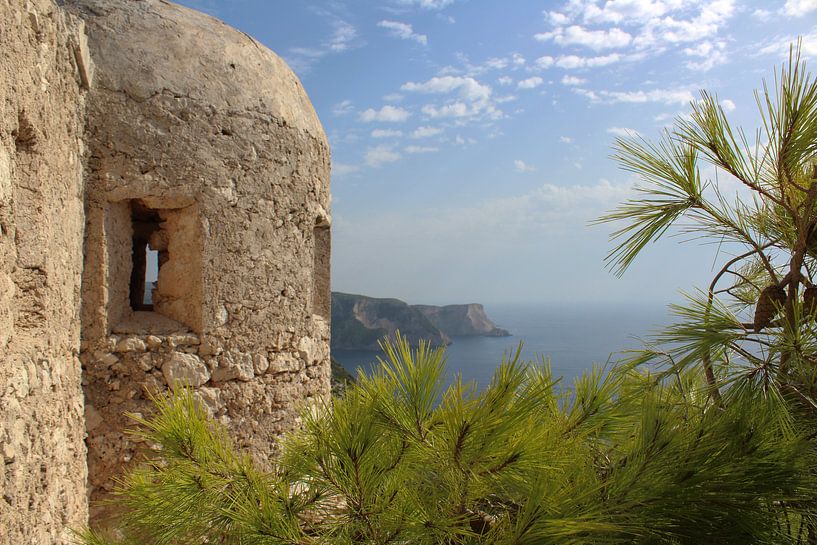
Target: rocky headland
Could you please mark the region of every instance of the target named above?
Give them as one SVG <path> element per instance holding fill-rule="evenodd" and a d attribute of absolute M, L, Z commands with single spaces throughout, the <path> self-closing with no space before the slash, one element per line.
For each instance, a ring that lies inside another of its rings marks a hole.
<path fill-rule="evenodd" d="M 496 326 L 487 316 L 482 304 L 467 304 L 440 306 L 424 305 L 410 305 L 398 299 L 388 298 L 377 298 L 360 295 L 332 292 L 331 349 L 350 350 L 375 350 L 379 348 L 378 341 L 384 337 L 393 337 L 397 331 L 406 336 L 410 343 L 416 344 L 420 339 L 430 341 L 433 346 L 444 346 L 450 344 L 452 338 L 467 336 L 510 336 L 509 332 Z"/>

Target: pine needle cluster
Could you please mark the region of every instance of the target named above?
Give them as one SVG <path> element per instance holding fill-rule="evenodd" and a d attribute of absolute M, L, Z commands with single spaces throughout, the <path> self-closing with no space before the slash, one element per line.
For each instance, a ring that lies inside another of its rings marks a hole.
<path fill-rule="evenodd" d="M 814 500 L 814 449 L 784 401 L 779 404 L 754 388 L 730 388 L 719 405 L 706 394 L 706 383 L 693 372 L 681 372 L 671 381 L 625 367 L 606 372 L 597 368 L 583 375 L 569 388 L 559 386 L 546 362 L 523 364 L 517 356 L 504 361 L 485 390 L 457 381 L 445 388 L 444 351 L 423 345 L 413 350 L 403 338 L 384 346 L 387 356 L 373 375 L 363 376 L 329 407 L 305 412 L 305 427 L 282 440 L 283 455 L 265 472 L 234 448 L 218 424 L 207 420 L 189 392 L 181 391 L 156 398 L 156 415 L 137 422 L 145 443 L 162 446 L 140 468 L 123 477 L 117 492 L 122 539 L 108 540 L 88 531 L 86 545 L 134 544 L 145 545 L 211 543 L 251 545 L 296 544 L 607 544 L 796 543 L 798 532 L 804 537 Z"/>

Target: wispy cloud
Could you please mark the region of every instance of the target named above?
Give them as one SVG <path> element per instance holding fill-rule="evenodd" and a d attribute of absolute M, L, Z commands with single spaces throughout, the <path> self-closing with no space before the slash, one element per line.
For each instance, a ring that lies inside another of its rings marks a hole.
<path fill-rule="evenodd" d="M 570 75 L 566 75 L 561 78 L 561 83 L 568 86 L 576 86 L 585 84 L 588 81 L 585 79 Z"/>
<path fill-rule="evenodd" d="M 291 68 L 297 72 L 307 72 L 311 69 L 312 65 L 327 55 L 339 54 L 362 45 L 362 41 L 358 37 L 357 29 L 349 22 L 328 12 L 321 11 L 321 15 L 329 19 L 329 23 L 331 30 L 328 37 L 319 44 L 307 47 L 291 47 L 284 56 Z"/>
<path fill-rule="evenodd" d="M 402 108 L 389 105 L 387 105 L 378 110 L 371 108 L 364 111 L 360 114 L 360 120 L 364 122 L 402 122 L 406 120 L 410 117 L 410 112 Z"/>
<path fill-rule="evenodd" d="M 440 10 L 452 4 L 455 0 L 398 0 L 398 4 L 409 6 L 414 6 L 431 10 Z"/>
<path fill-rule="evenodd" d="M 623 48 L 632 42 L 632 36 L 628 33 L 618 28 L 613 28 L 606 30 L 590 30 L 578 25 L 572 25 L 567 27 L 556 27 L 553 31 L 537 34 L 533 37 L 539 41 L 547 41 L 551 40 L 555 43 L 562 46 L 569 46 L 574 45 L 587 47 L 596 50 Z"/>
<path fill-rule="evenodd" d="M 405 152 L 410 154 L 429 153 L 440 151 L 438 147 L 425 146 L 409 145 L 404 148 Z"/>
<path fill-rule="evenodd" d="M 690 57 L 696 58 L 699 60 L 691 60 L 686 63 L 687 68 L 694 71 L 707 71 L 716 66 L 726 63 L 728 59 L 725 52 L 726 44 L 724 41 L 703 41 L 692 47 L 684 48 L 683 53 Z"/>
<path fill-rule="evenodd" d="M 398 161 L 402 157 L 400 153 L 394 150 L 393 146 L 386 146 L 383 145 L 379 146 L 371 147 L 366 150 L 364 160 L 367 165 L 373 167 L 379 167 L 386 164 Z"/>
<path fill-rule="evenodd" d="M 407 82 L 400 87 L 402 91 L 436 95 L 454 95 L 458 98 L 446 100 L 443 104 L 426 104 L 421 109 L 422 113 L 432 119 L 445 118 L 477 118 L 498 119 L 504 114 L 497 108 L 492 96 L 492 90 L 489 85 L 481 83 L 472 77 L 444 75 L 446 76 L 436 76 L 424 82 Z"/>
<path fill-rule="evenodd" d="M 560 136 L 559 138 L 560 142 L 567 144 L 571 144 L 574 141 L 572 137 L 566 136 Z"/>
<path fill-rule="evenodd" d="M 412 40 L 423 45 L 427 45 L 428 40 L 427 35 L 414 32 L 412 25 L 402 22 L 387 20 L 383 20 L 377 23 L 378 28 L 379 27 L 387 29 L 392 36 L 405 40 Z"/>
<path fill-rule="evenodd" d="M 548 41 L 565 48 L 585 47 L 597 51 L 613 49 L 618 51 L 610 56 L 580 57 L 573 54 L 559 56 L 554 64 L 565 69 L 601 67 L 633 57 L 649 57 L 663 54 L 670 45 L 689 44 L 689 56 L 695 56 L 700 49 L 699 42 L 711 42 L 737 11 L 735 0 L 611 0 L 604 2 L 589 0 L 568 0 L 561 8 L 547 12 L 548 30 L 534 35 L 537 40 Z M 726 61 L 722 46 L 712 43 L 710 53 L 700 54 L 701 60 L 689 60 L 689 69 L 707 69 Z M 817 2 L 817 0 L 787 0 L 795 4 Z M 801 9 L 800 5 L 791 7 L 796 11 Z"/>
<path fill-rule="evenodd" d="M 616 53 L 606 55 L 589 57 L 585 57 L 574 55 L 569 55 L 561 56 L 555 61 L 555 65 L 560 68 L 567 69 L 572 69 L 591 68 L 607 66 L 622 61 L 622 56 Z"/>
<path fill-rule="evenodd" d="M 420 126 L 411 133 L 410 137 L 415 139 L 419 139 L 432 137 L 440 134 L 444 131 L 438 127 L 424 126 Z"/>
<path fill-rule="evenodd" d="M 813 11 L 817 10 L 817 0 L 786 0 L 782 11 L 787 15 L 795 17 L 800 17 Z"/>
<path fill-rule="evenodd" d="M 383 129 L 375 129 L 371 131 L 370 136 L 377 139 L 388 138 L 398 138 L 402 136 L 403 132 L 399 130 Z"/>
<path fill-rule="evenodd" d="M 514 168 L 516 172 L 524 173 L 525 172 L 532 172 L 536 170 L 536 168 L 530 165 L 526 164 L 523 160 L 518 159 L 514 161 Z"/>
<path fill-rule="evenodd" d="M 523 89 L 533 89 L 542 85 L 544 81 L 541 77 L 535 76 L 519 81 L 516 88 Z"/>
<path fill-rule="evenodd" d="M 694 100 L 692 92 L 686 89 L 655 89 L 647 91 L 640 90 L 632 91 L 610 91 L 604 90 L 596 91 L 579 88 L 575 90 L 576 93 L 586 97 L 592 101 L 612 103 L 649 103 L 653 102 L 667 104 L 687 104 Z"/>
<path fill-rule="evenodd" d="M 472 77 L 448 76 L 438 76 L 430 79 L 424 82 L 409 82 L 402 85 L 400 90 L 432 94 L 443 94 L 457 92 L 461 98 L 468 100 L 478 100 L 488 98 L 491 94 L 491 90 L 490 86 L 480 83 Z"/>
<path fill-rule="evenodd" d="M 627 137 L 638 136 L 640 133 L 636 130 L 631 128 L 623 127 L 609 127 L 606 132 L 615 136 L 622 137 Z"/>
<path fill-rule="evenodd" d="M 333 23 L 334 30 L 331 38 L 329 42 L 329 47 L 331 51 L 338 52 L 344 51 L 350 48 L 353 41 L 357 36 L 357 32 L 354 26 L 345 21 L 339 20 Z"/>
<path fill-rule="evenodd" d="M 349 100 L 344 100 L 332 106 L 332 114 L 339 117 L 347 115 L 353 111 L 354 109 L 352 102 Z"/>
<path fill-rule="evenodd" d="M 547 55 L 538 58 L 534 61 L 534 65 L 536 68 L 544 70 L 549 68 L 554 65 L 555 61 L 554 57 Z"/>
<path fill-rule="evenodd" d="M 797 44 L 798 38 L 801 40 L 801 56 L 806 59 L 811 58 L 817 58 L 817 27 L 810 32 L 799 36 L 790 35 L 774 37 L 768 40 L 759 47 L 758 54 L 763 55 L 774 55 L 783 58 L 788 56 L 790 47 Z"/>

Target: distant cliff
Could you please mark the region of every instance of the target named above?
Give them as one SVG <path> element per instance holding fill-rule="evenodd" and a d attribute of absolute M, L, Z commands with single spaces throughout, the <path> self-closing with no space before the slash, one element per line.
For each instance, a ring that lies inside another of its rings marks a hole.
<path fill-rule="evenodd" d="M 411 307 L 422 313 L 440 330 L 450 337 L 465 336 L 482 336 L 501 337 L 510 335 L 509 331 L 497 327 L 486 315 L 483 305 L 479 304 L 460 304 L 458 305 L 437 306 L 425 305 L 415 305 Z"/>
<path fill-rule="evenodd" d="M 448 345 L 452 336 L 508 336 L 508 332 L 495 326 L 486 315 L 483 306 L 478 304 L 444 306 L 410 305 L 398 299 L 386 299 L 332 292 L 332 335 L 331 345 L 333 349 L 366 350 L 376 350 L 380 339 L 385 336 L 393 336 L 398 329 L 414 345 L 421 339 L 429 340 L 434 346 Z"/>

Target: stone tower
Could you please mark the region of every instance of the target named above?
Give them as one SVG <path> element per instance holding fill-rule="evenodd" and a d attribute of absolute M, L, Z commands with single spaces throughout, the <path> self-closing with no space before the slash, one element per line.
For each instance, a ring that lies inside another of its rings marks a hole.
<path fill-rule="evenodd" d="M 17 455 L 21 490 L 34 477 L 36 460 L 72 475 L 54 477 L 76 505 L 62 520 L 73 525 L 83 516 L 86 491 L 93 503 L 111 490 L 111 479 L 138 458 L 141 446 L 124 433 L 131 425 L 123 412 L 150 412 L 149 394 L 175 384 L 190 385 L 208 413 L 226 425 L 237 442 L 262 463 L 275 452 L 275 436 L 296 426 L 298 409 L 329 394 L 329 151 L 323 129 L 299 80 L 279 57 L 249 37 L 208 16 L 161 0 L 65 0 L 61 9 L 47 0 L 39 0 L 34 8 L 55 16 L 52 42 L 65 49 L 62 71 L 65 104 L 44 104 L 44 109 L 64 106 L 63 119 L 55 130 L 43 131 L 62 152 L 53 168 L 67 168 L 63 182 L 41 181 L 60 189 L 29 196 L 21 190 L 17 208 L 43 209 L 39 200 L 54 192 L 53 214 L 34 222 L 12 215 L 8 227 L 25 228 L 49 263 L 28 265 L 21 247 L 16 258 L 3 261 L 3 240 L 0 236 L 0 281 L 7 272 L 19 289 L 11 299 L 0 293 L 0 320 L 23 321 L 61 306 L 59 343 L 47 342 L 57 353 L 42 363 L 44 347 L 24 345 L 25 358 L 0 365 L 0 394 L 18 379 L 5 377 L 3 367 L 47 366 L 65 375 L 57 418 L 64 417 L 70 451 L 57 460 Z M 31 29 L 25 8 L 0 2 L 0 15 L 21 18 L 21 52 L 43 33 Z M 27 123 L 25 103 L 13 111 L 17 133 Z M 3 213 L 3 157 L 0 153 L 0 220 Z M 86 431 L 88 488 L 84 484 L 85 456 L 80 437 Z M 16 520 L 13 511 L 0 511 L 0 524 Z M 62 291 L 36 290 L 53 282 L 64 282 Z M 22 299 L 25 293 L 42 293 L 40 304 Z M 17 327 L 5 343 L 25 342 Z M 27 542 L 26 523 L 20 523 L 17 542 Z M 13 424 L 1 420 L 0 441 Z M 43 454 L 49 451 L 48 436 L 39 438 Z M 31 543 L 62 543 L 65 536 Z M 28 167 L 22 162 L 14 171 L 24 176 Z M 40 431 L 57 425 L 48 421 Z"/>

